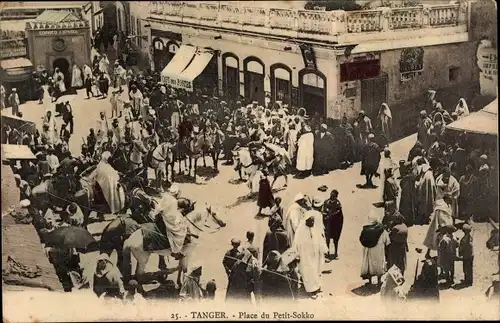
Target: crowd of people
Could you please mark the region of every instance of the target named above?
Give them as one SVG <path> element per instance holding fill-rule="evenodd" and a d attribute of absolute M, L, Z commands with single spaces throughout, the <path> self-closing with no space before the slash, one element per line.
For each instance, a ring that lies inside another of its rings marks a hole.
<path fill-rule="evenodd" d="M 166 185 L 157 190 L 182 205 L 181 199 L 169 180 L 166 168 L 168 163 L 201 156 L 205 153 L 215 156 L 222 152 L 226 163 L 234 165 L 241 179 L 247 173 L 250 193 L 257 193 L 258 218 L 268 218 L 268 231 L 262 242 L 254 241 L 254 232 L 248 232 L 245 245 L 237 237 L 231 240 L 232 249 L 225 254 L 222 264 L 228 276 L 226 300 L 251 301 L 253 296 L 256 301 L 275 298 L 296 299 L 304 295 L 316 299 L 321 293 L 321 277 L 325 262 L 339 257 L 339 245 L 344 219 L 338 191 L 334 189 L 327 200 L 299 193 L 285 211 L 279 197 L 274 197 L 268 175 L 287 177 L 292 172 L 298 178 L 326 174 L 332 170 L 351 167 L 355 162 L 361 162 L 361 174 L 367 181 L 361 188 L 374 188 L 373 177 L 381 177 L 379 206 L 384 208 L 384 218 L 370 214 L 368 224 L 363 226 L 359 240 L 363 248 L 361 277 L 370 283 L 375 276 L 379 285 L 397 270 L 404 275 L 407 268 L 408 227 L 414 225 L 430 225 L 423 244 L 427 247 L 426 263 L 409 294 L 432 297 L 439 295 L 438 283 L 440 276 L 452 284 L 455 275 L 453 262 L 458 260 L 463 262 L 464 284 L 473 284 L 472 221 L 483 221 L 492 216 L 490 209 L 483 206 L 493 204 L 497 190 L 492 152 L 470 149 L 464 134 L 453 144 L 445 143 L 445 125 L 470 113 L 463 98 L 451 113 L 435 100 L 435 92 L 431 92 L 430 109 L 421 111 L 417 129 L 418 138 L 406 161 L 393 162 L 388 145 L 393 136 L 392 112 L 385 102 L 373 122 L 362 110 L 352 124 L 344 117 L 338 125 L 318 115 L 308 116 L 306 110 L 278 102 L 268 102 L 263 106 L 246 98 L 237 101 L 221 100 L 205 89 L 190 93 L 167 86 L 154 76 L 136 75 L 116 60 L 112 65 L 106 55 L 97 55 L 91 66 L 73 66 L 70 88 L 58 68 L 51 78 L 46 71 L 36 77 L 40 103 L 44 103 L 44 85 L 56 106 L 56 116 L 47 110 L 41 131 L 31 135 L 26 133 L 14 135 L 16 129 L 4 129 L 1 142 L 28 145 L 37 157 L 35 161 L 25 160 L 14 167 L 22 199 L 40 232 L 49 232 L 60 226 L 85 227 L 88 223 L 83 207 L 70 198 L 79 189 L 73 186 L 84 170 L 97 165 L 98 176 L 106 177 L 106 187 L 100 182 L 92 184 L 97 191 L 107 191 L 124 177 L 127 182 L 138 178 L 139 188 L 150 186 L 146 173 L 149 167 L 162 169 Z M 103 111 L 81 147 L 81 156 L 72 156 L 68 145 L 73 133 L 73 114 L 71 104 L 62 96 L 83 87 L 88 98 L 110 99 L 111 117 Z M 138 278 L 124 282 L 121 271 L 104 252 L 98 256 L 92 286 L 97 296 L 137 300 L 148 295 L 142 288 Z M 216 282 L 200 283 L 202 266 L 193 266 L 183 282 L 177 285 L 168 279 L 168 274 L 157 277 L 160 287 L 155 293 L 185 300 L 214 299 Z M 47 246 L 48 253 L 66 292 L 78 285 L 74 272 L 81 272 L 77 253 L 71 248 L 64 249 Z M 43 215 L 34 206 L 41 205 L 32 191 L 39 185 L 67 183 L 60 178 L 68 179 L 69 186 L 53 188 L 63 202 L 62 208 L 51 204 Z M 465 233 L 458 244 L 452 233 L 459 229 Z M 250 153 L 250 165 L 242 162 L 244 148 Z M 167 144 L 166 155 L 154 153 L 163 144 Z M 113 210 L 116 201 L 106 198 L 109 207 Z M 175 252 L 177 259 L 184 256 L 180 248 Z M 63 121 L 58 127 L 56 118 L 60 115 Z M 204 138 L 198 152 L 195 146 Z M 154 158 L 160 166 L 151 166 Z M 431 251 L 437 251 L 437 257 L 431 257 Z M 13 113 L 19 115 L 18 103 Z M 330 253 L 332 239 L 335 251 Z"/>

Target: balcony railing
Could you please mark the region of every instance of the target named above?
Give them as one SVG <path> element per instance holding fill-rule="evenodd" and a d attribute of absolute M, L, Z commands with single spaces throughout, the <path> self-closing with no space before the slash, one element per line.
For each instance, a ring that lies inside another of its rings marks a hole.
<path fill-rule="evenodd" d="M 337 36 L 342 34 L 405 30 L 411 29 L 434 28 L 467 25 L 467 3 L 438 5 L 423 5 L 414 7 L 392 8 L 381 7 L 377 9 L 347 12 L 342 10 L 330 11 L 288 9 L 237 6 L 221 2 L 209 1 L 203 2 L 157 1 L 159 2 L 151 2 L 150 18 L 164 20 L 246 31 L 262 32 L 279 36 L 313 37 L 316 36 Z"/>

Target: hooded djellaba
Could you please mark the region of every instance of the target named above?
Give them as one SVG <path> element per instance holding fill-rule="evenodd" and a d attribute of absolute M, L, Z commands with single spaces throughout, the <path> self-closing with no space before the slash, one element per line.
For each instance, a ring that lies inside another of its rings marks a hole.
<path fill-rule="evenodd" d="M 94 275 L 93 284 L 93 290 L 95 294 L 99 297 L 112 298 L 117 298 L 122 299 L 125 293 L 124 285 L 122 280 L 122 276 L 118 268 L 114 266 L 107 254 L 103 253 L 97 257 L 97 263 Z"/>

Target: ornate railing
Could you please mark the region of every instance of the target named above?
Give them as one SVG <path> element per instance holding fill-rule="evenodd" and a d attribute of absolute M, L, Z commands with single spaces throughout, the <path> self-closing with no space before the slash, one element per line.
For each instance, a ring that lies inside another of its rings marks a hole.
<path fill-rule="evenodd" d="M 313 36 L 335 36 L 347 33 L 367 33 L 384 31 L 447 27 L 467 24 L 467 3 L 439 5 L 425 5 L 410 7 L 389 8 L 385 7 L 369 10 L 352 11 L 346 12 L 341 10 L 331 11 L 287 9 L 237 6 L 223 2 L 209 1 L 205 2 L 157 1 L 151 3 L 150 18 L 164 20 L 177 21 L 192 24 L 209 25 L 233 29 L 264 32 L 278 36 L 293 32 L 302 37 Z"/>

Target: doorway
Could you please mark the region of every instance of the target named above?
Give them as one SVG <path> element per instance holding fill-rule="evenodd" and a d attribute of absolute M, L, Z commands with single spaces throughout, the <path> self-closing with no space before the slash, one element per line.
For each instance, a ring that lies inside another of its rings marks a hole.
<path fill-rule="evenodd" d="M 375 120 L 377 116 L 382 103 L 387 103 L 387 92 L 388 80 L 387 75 L 383 75 L 383 76 L 376 78 L 365 79 L 361 81 L 361 109 L 363 109 L 368 117 L 372 120 Z"/>
<path fill-rule="evenodd" d="M 64 77 L 64 82 L 66 86 L 67 89 L 69 89 L 71 84 L 71 80 L 70 65 L 67 59 L 63 58 L 58 58 L 54 60 L 53 65 L 54 72 L 56 68 L 60 68 L 58 69 L 63 73 Z"/>
<path fill-rule="evenodd" d="M 304 69 L 299 72 L 299 80 L 300 94 L 301 106 L 306 110 L 308 115 L 312 116 L 316 114 L 320 116 L 326 116 L 326 88 L 327 84 L 325 75 L 316 70 Z"/>

